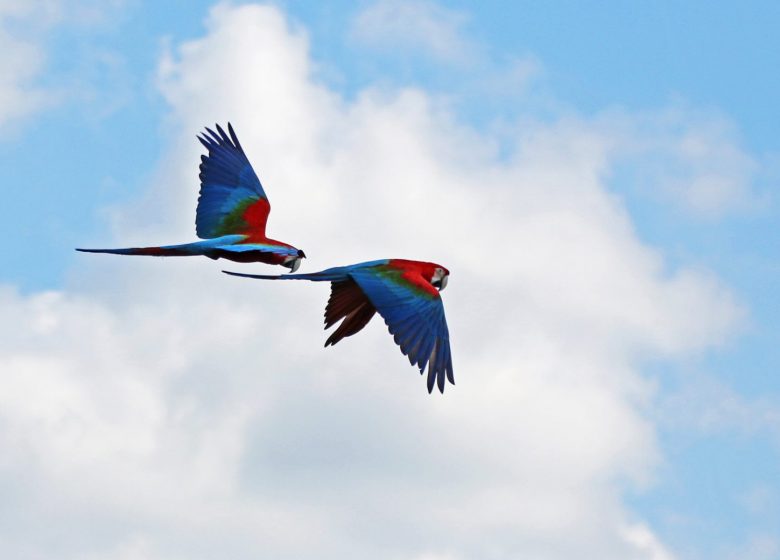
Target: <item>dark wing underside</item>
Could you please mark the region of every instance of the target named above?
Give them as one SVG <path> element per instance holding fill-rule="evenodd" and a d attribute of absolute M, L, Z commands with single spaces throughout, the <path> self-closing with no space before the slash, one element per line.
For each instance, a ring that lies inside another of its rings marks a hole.
<path fill-rule="evenodd" d="M 325 346 L 334 345 L 342 339 L 357 333 L 367 324 L 377 311 L 353 279 L 349 278 L 343 281 L 331 282 L 331 294 L 325 312 L 325 329 L 329 328 L 343 318 L 341 323 L 326 341 Z"/>

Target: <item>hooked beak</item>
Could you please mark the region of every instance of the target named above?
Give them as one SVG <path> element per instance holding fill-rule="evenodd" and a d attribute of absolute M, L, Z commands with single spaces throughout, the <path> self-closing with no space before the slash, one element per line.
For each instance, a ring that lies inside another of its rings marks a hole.
<path fill-rule="evenodd" d="M 433 286 L 441 291 L 445 289 L 447 285 L 448 279 L 448 275 L 445 275 L 440 278 L 436 278 L 431 282 L 432 286 Z"/>
<path fill-rule="evenodd" d="M 300 266 L 303 257 L 305 258 L 305 254 L 302 258 L 301 256 L 292 256 L 287 258 L 281 265 L 290 269 L 290 273 L 296 272 Z M 303 252 L 299 251 L 299 255 Z"/>

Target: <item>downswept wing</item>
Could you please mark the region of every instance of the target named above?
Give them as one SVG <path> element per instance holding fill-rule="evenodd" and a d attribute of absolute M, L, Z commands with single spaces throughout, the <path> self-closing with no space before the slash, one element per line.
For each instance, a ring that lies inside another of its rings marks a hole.
<path fill-rule="evenodd" d="M 331 282 L 331 294 L 325 310 L 325 329 L 329 328 L 339 321 L 343 319 L 341 323 L 326 341 L 325 346 L 334 345 L 342 339 L 357 333 L 369 322 L 376 312 L 376 309 L 359 286 L 353 279 L 348 277 L 344 280 Z"/>
<path fill-rule="evenodd" d="M 430 393 L 433 389 L 435 383 L 443 394 L 446 379 L 454 385 L 454 380 L 448 330 L 442 301 L 437 290 L 419 274 L 379 267 L 351 271 L 349 275 L 357 284 L 383 318 L 390 332 L 404 355 L 408 357 L 411 364 L 419 367 L 421 375 L 428 366 L 427 388 Z"/>
<path fill-rule="evenodd" d="M 240 234 L 264 236 L 270 205 L 259 179 L 254 171 L 239 142 L 232 125 L 228 124 L 229 135 L 217 124 L 217 133 L 208 128 L 198 139 L 208 149 L 208 155 L 201 155 L 200 176 L 201 186 L 196 215 L 196 233 L 202 240 L 233 234 Z"/>

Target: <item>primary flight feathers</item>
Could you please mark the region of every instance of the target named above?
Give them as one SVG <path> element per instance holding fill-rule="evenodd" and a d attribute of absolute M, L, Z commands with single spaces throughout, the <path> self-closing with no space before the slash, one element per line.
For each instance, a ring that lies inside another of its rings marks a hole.
<path fill-rule="evenodd" d="M 367 324 L 377 311 L 383 318 L 403 354 L 407 356 L 411 364 L 419 367 L 421 375 L 428 366 L 427 388 L 430 393 L 436 384 L 443 394 L 446 379 L 454 384 L 448 329 L 439 290 L 446 288 L 449 272 L 446 268 L 433 263 L 396 259 L 386 259 L 327 269 L 319 272 L 287 275 L 283 276 L 246 274 L 224 271 L 231 275 L 258 279 L 327 281 L 331 283 L 331 293 L 325 312 L 325 329 L 340 321 L 339 325 L 326 341 L 325 346 L 334 345 L 342 339 L 358 332 Z"/>
<path fill-rule="evenodd" d="M 150 247 L 111 249 L 76 249 L 85 252 L 156 256 L 186 256 L 201 255 L 214 259 L 223 258 L 237 262 L 260 262 L 285 266 L 293 272 L 298 269 L 304 252 L 286 243 L 266 237 L 266 225 L 271 206 L 260 181 L 245 154 L 232 125 L 228 122 L 228 134 L 217 124 L 216 132 L 208 128 L 197 139 L 208 149 L 208 155 L 201 156 L 200 173 L 201 188 L 196 213 L 196 235 L 203 240 L 185 244 Z"/>
<path fill-rule="evenodd" d="M 217 125 L 217 133 L 206 127 L 206 133 L 198 134 L 198 139 L 208 151 L 208 155 L 201 155 L 200 175 L 201 187 L 196 214 L 196 235 L 204 239 L 239 233 L 244 233 L 264 236 L 270 208 L 270 204 L 260 181 L 247 158 L 239 142 L 232 125 L 228 123 L 229 138 L 222 128 Z"/>

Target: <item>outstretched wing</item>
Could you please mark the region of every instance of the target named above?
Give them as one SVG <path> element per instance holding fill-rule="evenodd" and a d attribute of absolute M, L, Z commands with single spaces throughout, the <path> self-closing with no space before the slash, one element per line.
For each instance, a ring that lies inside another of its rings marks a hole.
<path fill-rule="evenodd" d="M 411 364 L 419 367 L 421 375 L 428 366 L 427 388 L 430 393 L 435 383 L 443 393 L 446 378 L 454 385 L 453 372 L 448 330 L 441 298 L 437 290 L 418 273 L 394 269 L 383 265 L 351 271 L 350 275 L 383 318 L 403 354 L 407 356 Z"/>
<path fill-rule="evenodd" d="M 270 208 L 270 204 L 259 180 L 247 158 L 237 138 L 232 125 L 228 124 L 229 135 L 217 124 L 217 133 L 208 128 L 198 139 L 208 149 L 208 155 L 201 156 L 200 174 L 201 186 L 196 215 L 196 232 L 199 237 L 205 239 L 234 234 L 264 234 Z"/>

